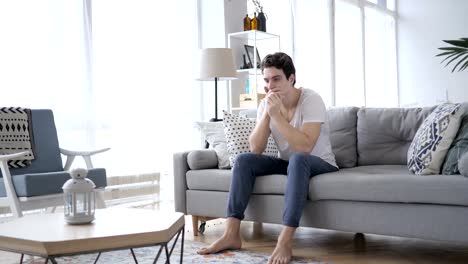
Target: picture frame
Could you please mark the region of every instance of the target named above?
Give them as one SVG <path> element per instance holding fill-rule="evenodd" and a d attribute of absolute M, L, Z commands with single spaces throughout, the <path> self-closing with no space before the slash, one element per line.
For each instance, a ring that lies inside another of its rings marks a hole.
<path fill-rule="evenodd" d="M 253 69 L 254 61 L 254 47 L 250 45 L 244 45 L 245 50 L 246 52 L 249 65 L 253 65 L 252 66 Z M 256 49 L 257 63 L 257 68 L 260 68 L 261 59 L 259 55 L 258 49 Z"/>

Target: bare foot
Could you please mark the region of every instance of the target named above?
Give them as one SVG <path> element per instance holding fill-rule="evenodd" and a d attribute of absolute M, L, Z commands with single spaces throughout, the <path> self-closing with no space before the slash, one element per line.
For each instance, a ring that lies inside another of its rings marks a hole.
<path fill-rule="evenodd" d="M 224 234 L 223 236 L 211 244 L 209 247 L 198 250 L 197 253 L 202 255 L 207 254 L 215 253 L 228 249 L 240 249 L 242 244 L 241 239 L 239 234 L 231 235 Z"/>
<path fill-rule="evenodd" d="M 268 264 L 286 264 L 290 262 L 292 257 L 292 245 L 289 243 L 280 243 L 279 241 L 268 261 Z"/>
<path fill-rule="evenodd" d="M 273 252 L 268 261 L 268 264 L 286 264 L 290 262 L 292 257 L 292 242 L 296 228 L 295 227 L 285 226 L 282 231 L 278 239 L 277 245 L 276 246 Z"/>

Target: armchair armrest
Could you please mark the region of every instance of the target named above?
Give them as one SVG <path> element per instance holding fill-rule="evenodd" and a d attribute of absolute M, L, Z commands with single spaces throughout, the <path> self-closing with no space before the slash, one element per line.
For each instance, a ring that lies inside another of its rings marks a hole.
<path fill-rule="evenodd" d="M 22 211 L 18 209 L 21 208 L 19 202 L 17 195 L 12 182 L 11 175 L 7 162 L 12 159 L 23 157 L 29 154 L 29 151 L 25 151 L 21 152 L 11 154 L 0 155 L 0 167 L 3 177 L 4 184 L 7 196 L 7 202 L 11 209 L 14 216 L 17 217 L 22 217 Z"/>
<path fill-rule="evenodd" d="M 110 148 L 106 148 L 97 150 L 87 151 L 74 151 L 61 148 L 60 149 L 60 153 L 66 156 L 67 157 L 66 162 L 64 168 L 64 170 L 69 170 L 76 156 L 82 156 L 86 164 L 87 168 L 88 169 L 92 169 L 93 167 L 91 159 L 91 156 L 100 153 L 110 150 Z"/>
<path fill-rule="evenodd" d="M 25 156 L 29 154 L 29 151 L 22 151 L 24 152 L 20 152 L 11 154 L 0 155 L 0 161 L 6 161 L 18 158 Z"/>

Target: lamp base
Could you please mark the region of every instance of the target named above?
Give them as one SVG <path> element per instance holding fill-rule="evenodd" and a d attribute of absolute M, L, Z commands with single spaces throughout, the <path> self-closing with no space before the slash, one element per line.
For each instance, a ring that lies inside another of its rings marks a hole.
<path fill-rule="evenodd" d="M 223 119 L 213 118 L 212 118 L 208 121 L 211 122 L 216 122 L 223 121 Z"/>

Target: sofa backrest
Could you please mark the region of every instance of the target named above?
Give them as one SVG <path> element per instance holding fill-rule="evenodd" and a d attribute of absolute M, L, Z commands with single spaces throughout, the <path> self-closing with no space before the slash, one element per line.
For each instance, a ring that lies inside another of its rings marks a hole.
<path fill-rule="evenodd" d="M 358 107 L 337 107 L 327 109 L 330 131 L 330 138 L 333 154 L 334 152 L 337 165 L 341 168 L 347 168 L 357 166 L 357 149 L 356 140 L 357 136 L 356 131 Z"/>
<path fill-rule="evenodd" d="M 436 107 L 414 108 L 360 108 L 357 114 L 357 143 L 358 165 L 407 165 L 407 151 L 419 127 L 423 121 L 435 108 Z"/>

